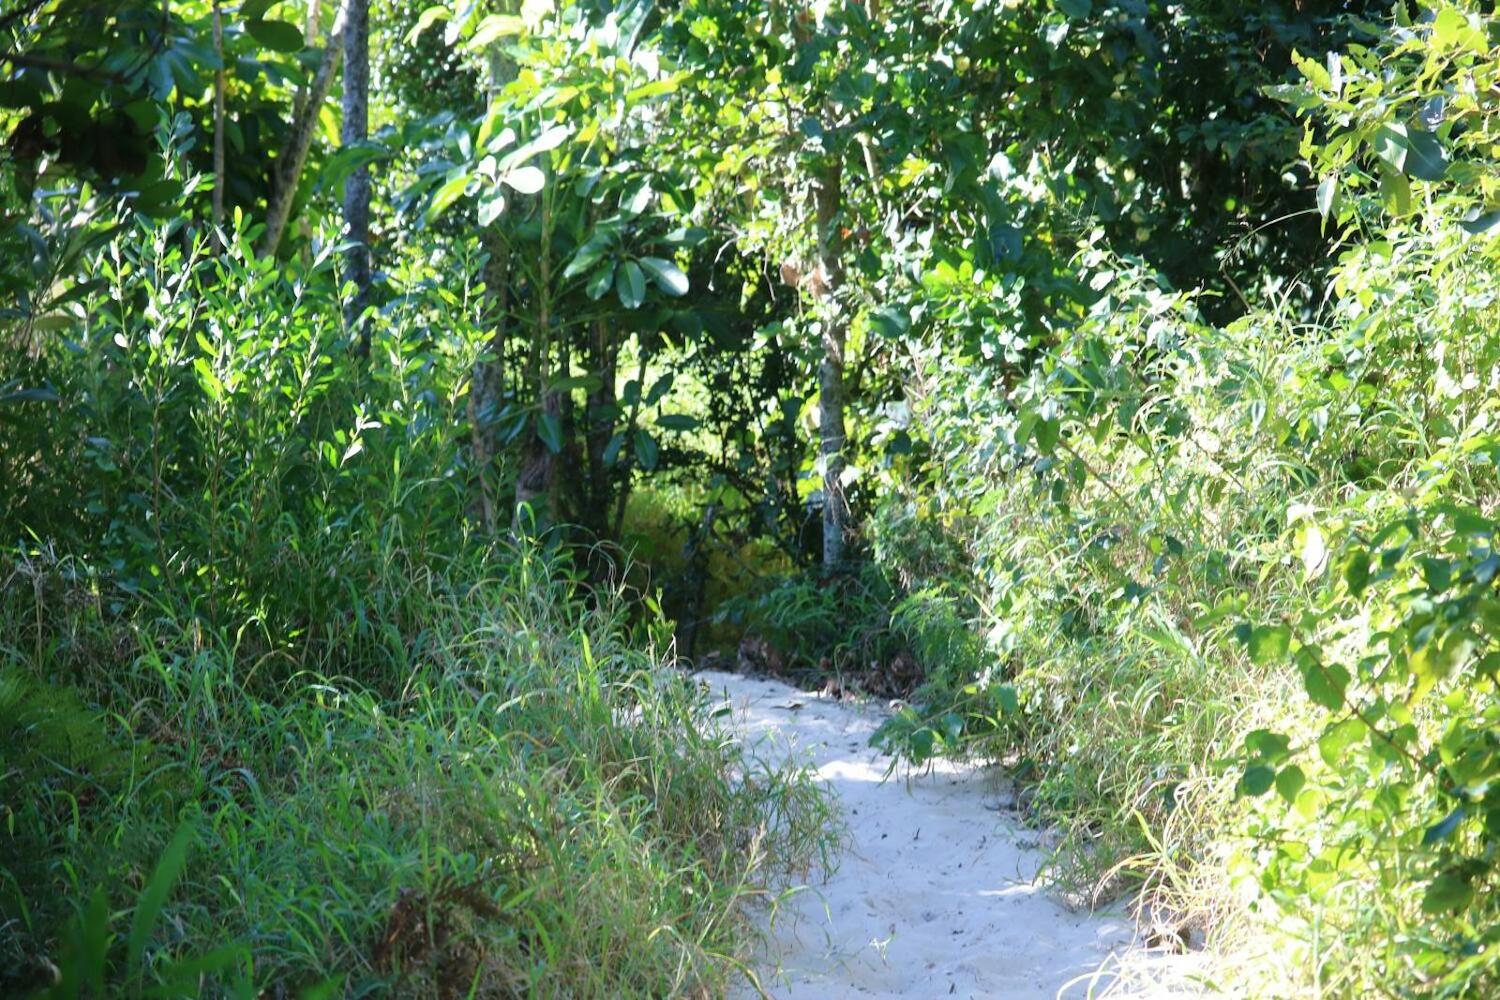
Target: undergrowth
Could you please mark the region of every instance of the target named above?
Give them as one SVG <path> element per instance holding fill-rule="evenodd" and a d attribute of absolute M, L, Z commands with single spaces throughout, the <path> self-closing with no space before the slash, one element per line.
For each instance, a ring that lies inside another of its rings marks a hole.
<path fill-rule="evenodd" d="M 743 974 L 754 932 L 747 906 L 827 860 L 834 834 L 824 796 L 799 769 L 765 764 L 719 728 L 703 693 L 667 662 L 669 636 L 654 609 L 630 615 L 617 588 L 580 578 L 567 551 L 547 539 L 492 540 L 466 510 L 465 300 L 419 270 L 398 275 L 408 292 L 384 316 L 369 370 L 346 351 L 325 255 L 308 275 L 288 275 L 250 253 L 244 232 L 220 255 L 145 225 L 94 261 L 110 295 L 80 322 L 81 351 L 40 343 L 25 361 L 51 390 L 9 403 L 8 419 L 53 420 L 52 435 L 0 438 L 16 503 L 5 510 L 0 592 L 0 991 L 57 995 L 715 996 Z M 25 495 L 29 468 L 74 478 L 73 503 Z"/>

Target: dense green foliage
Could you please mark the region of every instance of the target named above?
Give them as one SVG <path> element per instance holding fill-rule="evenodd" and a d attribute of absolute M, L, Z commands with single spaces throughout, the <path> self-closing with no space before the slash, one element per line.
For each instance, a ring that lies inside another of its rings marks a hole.
<path fill-rule="evenodd" d="M 1051 873 L 1081 895 L 1131 894 L 1158 921 L 1206 933 L 1225 987 L 1258 995 L 1488 995 L 1500 986 L 1496 491 L 1500 294 L 1500 18 L 1474 0 L 1235 4 L 1138 0 L 436 4 L 11 0 L 0 10 L 0 790 L 0 984 L 77 994 L 106 979 L 120 989 L 601 995 L 719 992 L 749 952 L 745 903 L 831 848 L 825 803 L 800 773 L 766 767 L 722 738 L 671 653 L 797 675 L 902 700 L 877 739 L 919 764 L 945 753 L 1003 761 L 1063 838 Z M 341 69 L 347 12 L 369 8 L 372 38 L 369 139 L 340 140 Z M 354 219 L 341 191 L 369 176 L 372 218 Z"/>

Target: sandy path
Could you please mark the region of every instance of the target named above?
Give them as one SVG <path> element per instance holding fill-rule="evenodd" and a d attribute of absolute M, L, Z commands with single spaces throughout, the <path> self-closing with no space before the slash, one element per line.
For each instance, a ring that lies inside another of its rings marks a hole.
<path fill-rule="evenodd" d="M 808 762 L 839 795 L 851 840 L 836 874 L 783 902 L 772 923 L 772 954 L 765 956 L 764 984 L 771 996 L 812 1000 L 847 997 L 1110 998 L 1200 995 L 1186 984 L 1193 959 L 1150 954 L 1135 946 L 1133 921 L 1120 915 L 1077 913 L 1064 908 L 1034 883 L 1042 855 L 1023 845 L 1036 834 L 1018 827 L 1000 806 L 999 786 L 992 772 L 944 763 L 922 777 L 883 779 L 890 759 L 867 745 L 883 717 L 879 710 L 821 698 L 770 679 L 707 671 L 698 675 L 716 696 L 730 700 L 734 730 L 769 757 L 793 754 Z"/>

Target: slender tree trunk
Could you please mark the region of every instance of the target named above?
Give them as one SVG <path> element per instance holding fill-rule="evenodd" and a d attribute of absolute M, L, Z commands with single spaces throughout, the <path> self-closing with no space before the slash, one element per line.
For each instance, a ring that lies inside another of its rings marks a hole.
<path fill-rule="evenodd" d="M 539 403 L 535 430 L 528 438 L 516 484 L 515 497 L 517 512 L 524 505 L 530 507 L 537 528 L 552 521 L 556 466 L 554 453 L 542 436 L 542 426 L 561 427 L 563 415 L 561 394 L 552 390 L 553 368 L 551 297 L 551 248 L 552 226 L 549 192 L 543 191 L 540 196 L 541 226 L 541 243 L 537 288 L 537 327 L 530 375 L 536 388 Z"/>
<path fill-rule="evenodd" d="M 615 500 L 615 512 L 610 534 L 614 538 L 621 538 L 632 484 L 635 449 L 634 436 L 646 390 L 644 383 L 647 367 L 648 358 L 642 338 L 638 335 L 636 339 L 639 356 L 635 381 L 636 391 L 624 429 L 626 445 L 622 447 L 619 460 L 620 470 L 620 481 Z"/>
<path fill-rule="evenodd" d="M 598 319 L 593 326 L 590 369 L 599 379 L 599 386 L 588 394 L 586 407 L 588 488 L 583 521 L 592 532 L 601 537 L 606 535 L 610 529 L 611 487 L 614 478 L 605 460 L 605 454 L 617 428 L 618 416 L 616 409 L 616 378 L 618 358 L 618 344 L 609 334 L 609 325 Z"/>
<path fill-rule="evenodd" d="M 212 10 L 214 52 L 219 64 L 215 74 L 214 92 L 213 175 L 213 184 L 211 206 L 211 218 L 216 229 L 222 225 L 224 214 L 225 176 L 225 103 L 226 75 L 224 59 L 221 4 L 215 0 Z"/>
<path fill-rule="evenodd" d="M 307 0 L 306 6 L 304 34 L 305 45 L 311 47 L 319 43 L 322 26 L 322 0 Z M 312 228 L 308 218 L 305 213 L 297 219 L 296 230 L 301 240 L 301 259 L 304 266 L 310 267 L 312 262 L 311 245 Z M 292 121 L 300 120 L 307 105 L 308 97 L 308 87 L 304 85 L 299 87 L 294 98 Z"/>
<path fill-rule="evenodd" d="M 492 534 L 499 526 L 497 494 L 494 463 L 499 451 L 499 435 L 496 420 L 503 404 L 510 300 L 511 252 L 496 222 L 485 228 L 480 237 L 487 254 L 484 276 L 486 313 L 492 325 L 487 348 L 473 366 L 468 403 L 474 466 L 477 472 L 484 523 Z M 508 65 L 497 47 L 487 56 L 489 100 L 495 102 L 509 73 Z"/>
<path fill-rule="evenodd" d="M 823 284 L 822 337 L 824 353 L 819 370 L 820 454 L 823 467 L 824 504 L 823 513 L 823 567 L 826 573 L 836 571 L 843 563 L 849 512 L 843 484 L 846 439 L 845 415 L 844 356 L 848 322 L 844 301 L 843 241 L 838 217 L 841 211 L 841 163 L 835 158 L 819 178 L 816 200 L 816 213 L 818 262 Z"/>
<path fill-rule="evenodd" d="M 276 163 L 274 184 L 267 208 L 266 228 L 258 252 L 261 257 L 273 256 L 279 248 L 314 135 L 318 116 L 327 97 L 343 56 L 343 43 L 349 0 L 345 0 L 345 4 L 340 7 L 304 104 L 294 119 L 286 145 Z"/>
<path fill-rule="evenodd" d="M 358 355 L 368 357 L 370 350 L 370 324 L 364 314 L 369 302 L 371 275 L 371 257 L 369 244 L 371 184 L 368 166 L 360 165 L 345 181 L 343 207 L 350 246 L 346 263 L 346 279 L 355 286 L 355 293 L 346 307 L 346 329 L 355 334 Z M 369 0 L 348 0 L 344 39 L 344 85 L 342 101 L 341 142 L 346 149 L 364 142 L 368 134 L 369 40 Z"/>

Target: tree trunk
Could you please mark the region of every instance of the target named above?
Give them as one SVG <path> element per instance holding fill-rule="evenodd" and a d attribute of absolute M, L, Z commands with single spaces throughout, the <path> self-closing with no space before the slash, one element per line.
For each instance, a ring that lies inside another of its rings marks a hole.
<path fill-rule="evenodd" d="M 551 250 L 552 228 L 549 192 L 543 191 L 540 196 L 541 226 L 541 242 L 537 289 L 537 326 L 529 374 L 536 388 L 539 403 L 535 429 L 528 438 L 516 484 L 515 499 L 518 516 L 523 506 L 531 508 L 532 527 L 541 528 L 550 524 L 553 518 L 553 497 L 556 473 L 555 455 L 542 436 L 543 424 L 560 429 L 563 417 L 562 396 L 551 388 L 554 378 L 551 322 Z M 529 527 L 517 521 L 518 533 Z M 567 376 L 565 367 L 558 378 Z"/>
<path fill-rule="evenodd" d="M 313 139 L 318 117 L 343 57 L 343 39 L 350 0 L 346 0 L 339 10 L 305 102 L 294 119 L 286 145 L 276 163 L 274 184 L 267 208 L 266 229 L 257 252 L 262 257 L 272 256 L 277 252 L 289 218 L 292 205 Z"/>
<path fill-rule="evenodd" d="M 468 403 L 474 466 L 477 473 L 483 517 L 487 530 L 492 533 L 500 526 L 494 463 L 499 451 L 499 431 L 497 419 L 503 405 L 510 301 L 511 252 L 496 222 L 485 228 L 480 237 L 487 255 L 484 272 L 485 306 L 491 329 L 488 346 L 473 366 Z M 500 50 L 496 46 L 487 54 L 489 102 L 495 101 L 511 71 Z"/>
<path fill-rule="evenodd" d="M 226 73 L 224 59 L 221 4 L 215 0 L 212 10 L 214 51 L 219 64 L 215 74 L 214 90 L 213 183 L 211 206 L 211 218 L 216 229 L 222 225 L 224 213 L 225 173 L 225 105 Z M 215 247 L 218 239 L 215 235 Z"/>
<path fill-rule="evenodd" d="M 610 515 L 614 475 L 604 457 L 618 426 L 616 382 L 619 343 L 610 336 L 608 324 L 602 319 L 594 322 L 589 368 L 599 379 L 598 387 L 588 393 L 586 407 L 586 438 L 587 494 L 580 520 L 597 537 L 606 537 L 610 528 Z"/>
<path fill-rule="evenodd" d="M 367 358 L 370 351 L 370 324 L 364 314 L 369 302 L 371 275 L 369 232 L 371 190 L 369 168 L 361 164 L 345 181 L 343 204 L 348 239 L 351 243 L 347 256 L 345 278 L 355 286 L 354 295 L 346 306 L 346 329 L 355 335 L 357 353 Z M 348 0 L 344 39 L 344 86 L 342 100 L 341 142 L 346 149 L 364 142 L 368 134 L 369 43 L 369 0 Z"/>
<path fill-rule="evenodd" d="M 609 537 L 621 539 L 632 485 L 635 450 L 634 438 L 646 389 L 644 382 L 647 369 L 648 357 L 643 340 L 638 333 L 636 340 L 639 353 L 637 373 L 635 379 L 636 391 L 624 429 L 625 443 L 619 454 L 620 480 L 615 498 L 615 513 Z"/>
<path fill-rule="evenodd" d="M 841 210 L 841 163 L 835 159 L 820 176 L 816 198 L 817 252 L 823 287 L 823 306 L 821 319 L 823 355 L 819 370 L 820 456 L 823 469 L 824 504 L 823 513 L 823 569 L 833 573 L 842 566 L 849 519 L 849 512 L 843 486 L 846 435 L 845 420 L 844 354 L 848 323 L 844 301 L 843 241 L 838 217 Z"/>

